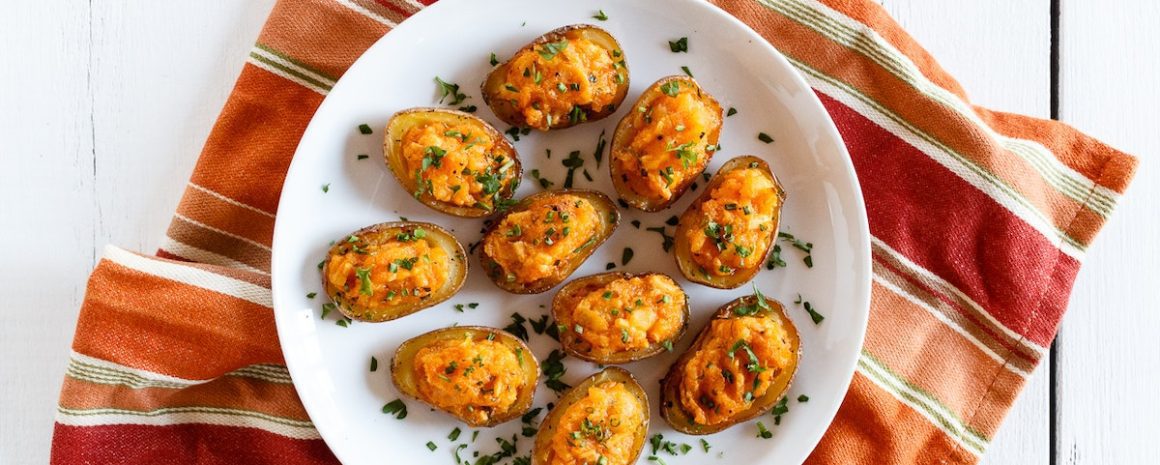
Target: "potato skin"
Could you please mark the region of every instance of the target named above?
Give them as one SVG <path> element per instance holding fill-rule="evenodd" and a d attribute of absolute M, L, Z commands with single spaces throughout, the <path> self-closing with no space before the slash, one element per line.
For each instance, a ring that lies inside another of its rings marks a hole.
<path fill-rule="evenodd" d="M 626 173 L 621 172 L 615 160 L 609 160 L 609 170 L 613 185 L 619 197 L 629 205 L 645 212 L 657 212 L 668 208 L 683 196 L 699 176 L 693 175 L 681 180 L 671 189 L 673 195 L 667 200 L 652 199 L 639 194 L 630 187 L 625 179 Z M 674 75 L 660 79 L 646 89 L 633 105 L 634 109 L 653 101 L 662 95 L 662 86 L 675 82 L 686 87 L 697 89 L 702 101 L 715 112 L 721 123 L 706 135 L 706 143 L 710 145 L 718 144 L 723 118 L 723 109 L 715 98 L 701 87 L 693 77 Z M 613 134 L 610 152 L 614 153 L 627 146 L 638 129 L 633 124 L 633 112 L 627 112 L 619 122 Z M 705 167 L 711 160 L 715 151 L 706 152 Z"/>
<path fill-rule="evenodd" d="M 495 328 L 480 326 L 460 326 L 438 329 L 425 333 L 403 342 L 394 353 L 391 362 L 391 371 L 392 381 L 401 393 L 417 400 L 435 409 L 443 410 L 420 396 L 412 370 L 414 356 L 420 349 L 441 338 L 456 338 L 465 333 L 471 334 L 474 340 L 486 339 L 490 335 L 496 340 L 514 349 L 520 349 L 529 359 L 525 366 L 525 385 L 515 403 L 508 411 L 498 415 L 494 415 L 485 423 L 476 423 L 464 418 L 456 417 L 473 427 L 491 427 L 509 421 L 526 413 L 532 405 L 539 375 L 539 363 L 534 354 L 523 341 L 508 332 Z"/>
<path fill-rule="evenodd" d="M 571 309 L 566 307 L 565 302 L 571 295 L 586 291 L 591 288 L 599 287 L 618 279 L 642 278 L 654 275 L 661 275 L 671 279 L 666 275 L 653 272 L 643 273 L 607 272 L 576 279 L 563 286 L 554 297 L 551 310 L 552 316 L 558 325 L 569 327 L 573 325 L 571 318 Z M 583 352 L 576 347 L 574 331 L 562 331 L 560 335 L 560 341 L 564 351 L 570 355 L 580 359 L 606 365 L 627 363 L 652 357 L 666 350 L 662 343 L 653 344 L 645 349 L 618 353 L 605 357 L 595 356 L 589 353 Z M 689 300 L 686 293 L 682 308 L 680 329 L 669 341 L 674 345 L 682 338 L 687 330 L 690 312 L 689 307 Z"/>
<path fill-rule="evenodd" d="M 720 289 L 729 289 L 736 288 L 750 281 L 760 270 L 772 249 L 776 238 L 781 216 L 780 211 L 787 196 L 782 186 L 765 161 L 758 157 L 746 155 L 734 158 L 725 163 L 708 183 L 699 197 L 682 213 L 674 236 L 675 240 L 673 250 L 675 260 L 683 276 L 693 282 Z M 770 227 L 772 231 L 766 245 L 766 253 L 753 261 L 753 265 L 742 269 L 737 269 L 734 274 L 727 276 L 708 276 L 698 272 L 698 266 L 692 258 L 686 233 L 693 224 L 700 205 L 710 198 L 710 194 L 723 178 L 723 174 L 735 170 L 748 168 L 752 163 L 771 179 L 776 187 L 780 202 L 773 216 L 773 221 Z"/>
<path fill-rule="evenodd" d="M 629 72 L 627 62 L 623 55 L 623 49 L 615 38 L 606 30 L 590 24 L 574 24 L 555 29 L 540 36 L 511 55 L 513 57 L 522 52 L 531 50 L 540 45 L 551 42 L 557 42 L 566 38 L 584 37 L 606 49 L 620 51 L 623 64 L 618 72 L 622 77 L 612 101 L 611 107 L 595 108 L 582 108 L 586 116 L 584 121 L 577 122 L 567 119 L 552 122 L 548 130 L 563 129 L 579 124 L 600 120 L 612 114 L 620 107 L 628 93 L 629 85 Z M 481 93 L 484 101 L 498 118 L 508 124 L 517 127 L 527 127 L 518 108 L 505 99 L 501 97 L 505 76 L 511 62 L 511 58 L 492 69 L 481 85 Z"/>
<path fill-rule="evenodd" d="M 650 410 L 648 398 L 644 390 L 630 372 L 618 367 L 609 367 L 587 378 L 583 381 L 570 389 L 561 397 L 542 423 L 535 437 L 532 453 L 532 465 L 549 465 L 548 449 L 560 419 L 567 407 L 573 404 L 582 396 L 586 394 L 589 387 L 607 381 L 613 381 L 622 383 L 631 391 L 641 404 L 644 417 L 641 422 L 639 433 L 635 435 L 633 445 L 635 452 L 626 463 L 635 463 L 644 449 L 648 431 Z"/>
<path fill-rule="evenodd" d="M 388 222 L 368 226 L 336 240 L 329 250 L 321 272 L 321 278 L 324 291 L 342 314 L 352 319 L 367 322 L 383 322 L 403 317 L 435 305 L 448 299 L 458 292 L 466 279 L 468 268 L 468 261 L 463 247 L 454 236 L 438 225 L 422 222 Z M 436 246 L 443 248 L 450 258 L 451 268 L 448 281 L 442 289 L 432 293 L 427 299 L 414 304 L 398 305 L 375 311 L 371 309 L 358 307 L 343 296 L 343 290 L 332 285 L 327 278 L 330 264 L 330 257 L 342 250 L 351 235 L 373 242 L 391 237 L 401 232 L 413 231 L 420 228 L 427 232 L 427 236 L 423 239 Z"/>
<path fill-rule="evenodd" d="M 660 414 L 675 430 L 692 435 L 702 435 L 716 433 L 736 424 L 758 417 L 769 411 L 788 391 L 799 366 L 801 354 L 800 337 L 796 327 L 786 314 L 784 306 L 775 299 L 764 298 L 770 309 L 758 309 L 756 315 L 766 318 L 775 318 L 786 327 L 791 338 L 795 356 L 792 364 L 774 382 L 777 388 L 768 390 L 764 395 L 756 399 L 749 408 L 736 415 L 732 420 L 714 425 L 696 425 L 679 405 L 679 387 L 682 374 L 681 369 L 696 352 L 704 345 L 710 324 L 713 320 L 734 318 L 738 317 L 735 312 L 737 308 L 753 304 L 758 297 L 751 295 L 738 298 L 724 305 L 715 313 L 698 334 L 692 345 L 672 364 L 661 382 L 661 394 Z"/>
<path fill-rule="evenodd" d="M 505 291 L 516 294 L 535 294 L 544 292 L 564 281 L 608 239 L 619 225 L 620 215 L 613 201 L 606 195 L 598 191 L 583 189 L 565 189 L 540 192 L 524 198 L 517 204 L 505 212 L 504 216 L 498 218 L 486 228 L 480 243 L 484 243 L 490 235 L 495 234 L 504 217 L 527 209 L 535 203 L 549 200 L 555 196 L 574 195 L 587 199 L 599 212 L 603 227 L 593 243 L 585 249 L 582 254 L 572 258 L 568 269 L 559 276 L 541 279 L 527 284 L 523 283 L 509 282 L 504 278 L 502 269 L 494 259 L 487 254 L 485 247 L 480 246 L 479 257 L 483 270 L 496 286 Z"/>
<path fill-rule="evenodd" d="M 508 177 L 512 180 L 500 190 L 497 199 L 506 200 L 513 197 L 523 174 L 521 161 L 518 152 L 502 133 L 485 121 L 471 114 L 459 111 L 440 108 L 424 107 L 417 107 L 399 111 L 391 117 L 386 127 L 383 145 L 384 161 L 401 186 L 408 192 L 416 191 L 414 176 L 407 171 L 401 145 L 402 135 L 410 128 L 417 124 L 427 121 L 454 122 L 473 124 L 486 133 L 503 152 L 509 153 L 514 164 L 509 170 Z M 464 206 L 438 200 L 427 194 L 415 198 L 421 203 L 437 211 L 455 216 L 469 218 L 479 218 L 491 215 L 496 210 L 472 206 Z"/>

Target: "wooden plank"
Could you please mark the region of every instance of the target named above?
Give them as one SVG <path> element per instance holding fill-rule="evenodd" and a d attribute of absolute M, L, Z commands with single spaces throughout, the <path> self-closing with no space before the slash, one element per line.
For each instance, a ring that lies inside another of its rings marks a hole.
<path fill-rule="evenodd" d="M 1045 0 L 1014 2 L 1003 0 L 982 0 L 950 3 L 925 0 L 882 0 L 884 5 L 906 30 L 912 34 L 963 86 L 974 103 L 998 110 L 1014 112 L 1047 118 L 1050 111 L 1050 2 Z M 1049 375 L 1050 358 L 1045 357 L 1029 381 L 988 450 L 981 463 L 1044 465 L 1049 463 L 1050 438 Z"/>
<path fill-rule="evenodd" d="M 91 2 L 79 2 L 16 2 L 0 16 L 0 36 L 6 65 L 0 68 L 0 172 L 9 173 L 0 184 L 0 218 L 6 219 L 0 237 L 0 263 L 23 265 L 0 267 L 0 295 L 5 295 L 5 310 L 0 313 L 0 395 L 0 463 L 47 463 L 55 407 L 86 278 L 105 244 L 111 243 L 150 253 L 157 247 L 198 153 L 274 1 L 253 2 Z"/>
<path fill-rule="evenodd" d="M 4 173 L 0 185 L 0 264 L 0 295 L 5 296 L 0 318 L 0 439 L 0 463 L 47 463 L 51 422 L 77 312 L 76 304 L 83 295 L 87 275 L 93 264 L 95 209 L 94 198 L 91 109 L 87 79 L 89 48 L 89 4 L 74 2 L 12 2 L 0 16 L 0 41 L 4 65 L 0 66 L 0 173 Z"/>
<path fill-rule="evenodd" d="M 1124 0 L 1111 3 L 1095 0 L 1074 0 L 1061 3 L 1061 119 L 1119 148 L 1140 156 L 1143 166 L 1133 185 L 1088 255 L 1080 273 L 1060 338 L 1057 402 L 1058 443 L 1056 464 L 1160 464 L 1160 449 L 1155 447 L 1153 435 L 1160 430 L 1160 398 L 1156 395 L 1160 372 L 1160 349 L 1156 343 L 1160 320 L 1155 304 L 1160 301 L 1160 241 L 1160 217 L 1156 202 L 1160 197 L 1160 172 L 1156 168 L 1160 147 L 1156 134 L 1155 113 L 1160 104 L 1154 77 L 1160 74 L 1160 4 L 1150 0 Z"/>

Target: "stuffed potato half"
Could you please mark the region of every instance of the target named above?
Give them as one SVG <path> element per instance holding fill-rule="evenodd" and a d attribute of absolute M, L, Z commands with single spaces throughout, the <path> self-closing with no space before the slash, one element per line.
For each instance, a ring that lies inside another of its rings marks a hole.
<path fill-rule="evenodd" d="M 546 417 L 535 437 L 532 453 L 532 465 L 581 465 L 585 464 L 630 465 L 635 463 L 644 447 L 649 425 L 649 403 L 644 390 L 629 372 L 617 367 L 610 367 L 591 376 L 565 393 Z"/>
<path fill-rule="evenodd" d="M 787 195 L 765 161 L 753 156 L 742 156 L 727 161 L 706 186 L 702 193 L 681 216 L 676 230 L 673 250 L 678 267 L 684 276 L 691 281 L 717 288 L 736 288 L 751 280 L 761 268 L 777 236 L 781 209 Z"/>
<path fill-rule="evenodd" d="M 661 382 L 661 416 L 675 429 L 684 433 L 697 435 L 714 433 L 767 412 L 786 394 L 798 367 L 801 345 L 797 329 L 786 315 L 783 304 L 759 294 L 736 299 L 720 308 L 701 331 L 691 346 L 673 364 Z"/>
<path fill-rule="evenodd" d="M 620 216 L 613 202 L 604 194 L 596 191 L 579 189 L 539 192 L 523 199 L 488 227 L 481 241 L 479 256 L 484 273 L 500 288 L 511 293 L 528 294 L 544 292 L 567 279 L 614 231 L 619 223 Z"/>
<path fill-rule="evenodd" d="M 646 89 L 617 125 L 611 145 L 610 175 L 618 195 L 630 205 L 641 210 L 652 212 L 664 209 L 680 198 L 702 172 L 719 148 L 718 143 L 723 120 L 722 110 L 718 102 L 690 76 L 670 76 L 661 79 Z"/>
<path fill-rule="evenodd" d="M 678 284 L 670 277 L 661 273 L 638 273 L 608 272 L 576 279 L 563 286 L 553 298 L 551 313 L 559 328 L 559 339 L 565 351 L 578 358 L 602 364 L 621 364 L 648 358 L 670 349 L 683 335 L 688 325 L 689 305 L 687 296 Z"/>
<path fill-rule="evenodd" d="M 462 217 L 483 217 L 503 208 L 514 194 L 522 175 L 522 168 L 517 151 L 500 132 L 483 120 L 470 114 L 458 111 L 433 108 L 413 108 L 397 112 L 388 123 L 384 140 L 384 156 L 387 165 L 402 186 L 424 205 L 444 213 Z"/>
<path fill-rule="evenodd" d="M 387 321 L 408 315 L 448 299 L 458 291 L 466 278 L 468 265 L 463 247 L 449 232 L 434 224 L 417 222 L 388 222 L 363 228 L 335 241 L 329 250 L 322 268 L 322 282 L 324 291 L 342 313 L 352 319 L 371 322 Z"/>
<path fill-rule="evenodd" d="M 396 351 L 391 363 L 392 380 L 400 392 L 454 416 L 471 426 L 493 426 L 520 416 L 528 410 L 532 404 L 539 374 L 539 363 L 527 346 L 515 336 L 499 329 L 474 326 L 462 326 L 435 330 L 405 341 Z"/>
<path fill-rule="evenodd" d="M 582 123 L 601 119 L 613 113 L 623 101 L 629 88 L 629 73 L 623 50 L 613 36 L 601 28 L 584 23 L 559 28 L 546 33 L 520 49 L 507 61 L 493 69 L 482 84 L 482 95 L 485 102 L 500 119 L 512 126 L 534 128 L 543 131 L 566 128 Z"/>

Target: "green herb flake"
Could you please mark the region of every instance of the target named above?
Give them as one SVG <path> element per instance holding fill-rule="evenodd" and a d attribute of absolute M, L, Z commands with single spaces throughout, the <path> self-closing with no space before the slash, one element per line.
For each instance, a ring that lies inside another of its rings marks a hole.
<path fill-rule="evenodd" d="M 323 193 L 329 193 L 330 183 L 326 183 L 321 186 L 321 189 Z"/>
<path fill-rule="evenodd" d="M 634 250 L 629 247 L 625 247 L 622 252 L 621 263 L 622 266 L 627 265 L 632 259 L 634 255 Z"/>
<path fill-rule="evenodd" d="M 365 124 L 360 124 L 358 127 L 359 132 L 364 135 L 368 135 L 373 133 L 372 129 L 369 125 L 364 123 Z"/>
<path fill-rule="evenodd" d="M 364 160 L 369 159 L 369 155 L 365 154 L 358 154 L 357 156 L 357 160 Z"/>
<path fill-rule="evenodd" d="M 688 37 L 682 37 L 675 41 L 668 41 L 671 52 L 676 53 L 688 52 Z"/>
<path fill-rule="evenodd" d="M 558 53 L 566 48 L 568 44 L 567 40 L 562 40 L 557 42 L 550 42 L 543 44 L 537 52 L 544 60 L 551 61 Z"/>
<path fill-rule="evenodd" d="M 596 167 L 599 168 L 601 164 L 607 141 L 605 138 L 605 132 L 603 128 L 598 138 L 598 142 L 596 146 L 593 156 L 596 163 Z"/>
<path fill-rule="evenodd" d="M 807 395 L 803 394 L 798 396 L 797 401 L 800 403 L 804 403 L 809 401 L 809 397 Z"/>
<path fill-rule="evenodd" d="M 460 86 L 457 84 L 445 81 L 436 75 L 434 79 L 437 85 L 437 89 L 440 94 L 440 98 L 437 103 L 443 104 L 447 100 L 447 105 L 458 105 L 468 98 L 468 96 L 460 92 Z"/>
<path fill-rule="evenodd" d="M 315 292 L 311 292 L 305 295 L 309 299 L 314 299 L 317 295 L 317 293 Z"/>
<path fill-rule="evenodd" d="M 678 95 L 680 86 L 679 85 L 679 81 L 675 80 L 672 80 L 663 84 L 659 88 L 664 94 L 671 97 L 675 97 Z"/>
<path fill-rule="evenodd" d="M 773 435 L 760 420 L 756 424 L 758 428 L 758 433 L 757 437 L 764 439 L 771 439 Z"/>
<path fill-rule="evenodd" d="M 376 357 L 372 356 L 370 362 L 370 367 L 368 371 L 373 372 L 377 371 L 378 367 L 378 361 Z"/>
<path fill-rule="evenodd" d="M 597 14 L 591 17 L 600 21 L 606 21 L 608 20 L 608 16 L 606 14 L 603 10 L 599 10 Z"/>
<path fill-rule="evenodd" d="M 395 416 L 395 418 L 401 420 L 406 418 L 407 414 L 407 406 L 401 399 L 397 399 L 386 404 L 382 408 L 382 413 Z"/>
<path fill-rule="evenodd" d="M 738 111 L 733 107 L 729 107 L 726 113 L 726 117 L 732 116 L 738 113 Z"/>
<path fill-rule="evenodd" d="M 494 67 L 494 66 L 498 65 L 499 62 L 495 53 L 493 51 L 490 55 L 489 60 L 489 64 Z"/>
<path fill-rule="evenodd" d="M 520 313 L 516 312 L 511 315 L 512 323 L 505 327 L 504 330 L 518 337 L 525 342 L 529 340 L 529 335 L 524 324 L 527 320 Z"/>
<path fill-rule="evenodd" d="M 437 445 L 434 443 L 430 441 L 429 440 L 426 444 L 426 446 L 430 451 L 434 451 L 437 449 Z"/>
<path fill-rule="evenodd" d="M 541 371 L 547 379 L 545 383 L 546 386 L 559 394 L 572 387 L 560 380 L 567 371 L 562 362 L 566 355 L 562 352 L 558 350 L 553 350 L 545 360 L 541 364 Z"/>
<path fill-rule="evenodd" d="M 768 144 L 773 142 L 774 140 L 772 137 L 767 134 L 763 132 L 759 132 L 757 138 L 762 142 Z"/>
<path fill-rule="evenodd" d="M 687 66 L 681 66 L 681 70 L 687 75 L 692 78 L 693 76 L 694 78 L 693 74 Z"/>
<path fill-rule="evenodd" d="M 704 453 L 708 453 L 711 448 L 711 447 L 707 440 L 706 440 L 702 438 L 702 439 L 699 440 Z"/>

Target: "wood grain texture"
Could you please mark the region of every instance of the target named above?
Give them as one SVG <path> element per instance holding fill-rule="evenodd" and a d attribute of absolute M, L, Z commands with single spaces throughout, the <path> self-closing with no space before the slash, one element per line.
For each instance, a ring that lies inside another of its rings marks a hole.
<path fill-rule="evenodd" d="M 0 17 L 0 138 L 0 242 L 0 294 L 6 298 L 0 314 L 0 413 L 0 464 L 47 464 L 53 417 L 78 310 L 88 275 L 106 243 L 151 253 L 158 246 L 196 157 L 274 1 L 242 2 L 220 0 L 205 2 L 91 2 L 33 1 L 11 2 Z"/>
<path fill-rule="evenodd" d="M 1160 319 L 1156 306 L 1160 299 L 1160 187 L 1160 145 L 1155 114 L 1160 105 L 1160 94 L 1156 89 L 1156 76 L 1160 75 L 1160 4 L 1153 1 L 1129 1 L 1069 0 L 1061 3 L 1061 34 L 1060 119 L 1140 158 L 1142 164 L 1136 179 L 1084 263 L 1060 336 L 1057 424 L 1059 429 L 1058 464 L 1160 464 L 1160 448 L 1156 448 L 1154 434 L 1160 431 L 1160 396 L 1156 396 L 1160 370 L 1160 345 L 1157 341 Z"/>
<path fill-rule="evenodd" d="M 1050 112 L 1050 2 L 1045 0 L 1014 2 L 1003 0 L 982 0 L 952 3 L 917 0 L 882 0 L 883 4 L 895 19 L 929 51 L 941 65 L 957 78 L 975 104 L 998 110 L 1014 112 L 1047 118 Z M 1043 465 L 1050 463 L 1049 357 L 1044 357 L 993 441 L 981 463 Z"/>

